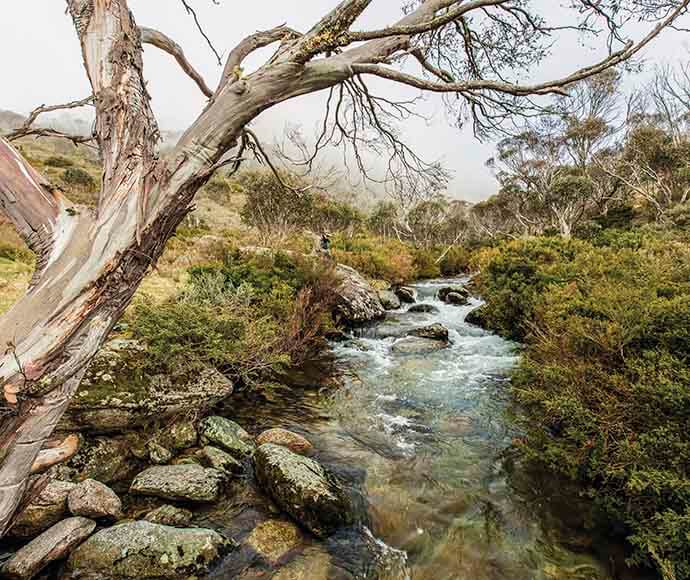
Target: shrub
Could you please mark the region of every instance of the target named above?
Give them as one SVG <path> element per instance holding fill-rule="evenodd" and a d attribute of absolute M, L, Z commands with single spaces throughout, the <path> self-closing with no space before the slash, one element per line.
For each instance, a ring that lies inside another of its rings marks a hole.
<path fill-rule="evenodd" d="M 414 249 L 414 258 L 415 278 L 436 278 L 440 276 L 441 270 L 437 260 L 438 253 L 431 250 L 419 249 Z"/>
<path fill-rule="evenodd" d="M 285 254 L 265 255 L 244 255 L 236 250 L 228 250 L 223 261 L 192 268 L 187 286 L 173 299 L 159 305 L 144 299 L 134 306 L 132 325 L 135 336 L 146 343 L 149 353 L 146 371 L 185 376 L 211 366 L 245 384 L 251 384 L 287 366 L 299 365 L 320 353 L 327 345 L 324 336 L 332 327 L 330 314 L 335 295 L 334 288 L 337 282 L 331 265 L 320 261 L 292 257 Z"/>
<path fill-rule="evenodd" d="M 62 181 L 69 187 L 75 187 L 91 191 L 95 190 L 97 185 L 93 177 L 86 171 L 77 167 L 70 167 L 64 171 L 62 177 Z"/>
<path fill-rule="evenodd" d="M 391 283 L 401 283 L 417 278 L 417 273 L 414 264 L 413 250 L 405 244 L 396 240 L 387 240 L 360 235 L 351 238 L 340 235 L 336 235 L 333 240 L 333 255 L 338 262 L 351 266 L 369 278 L 385 280 Z"/>
<path fill-rule="evenodd" d="M 73 166 L 74 162 L 70 159 L 62 156 L 57 155 L 48 157 L 44 162 L 44 166 L 59 168 L 68 168 Z"/>
<path fill-rule="evenodd" d="M 687 533 L 690 517 L 690 438 L 688 431 L 690 403 L 690 246 L 655 236 L 651 231 L 611 232 L 597 245 L 579 241 L 536 239 L 505 243 L 490 257 L 477 282 L 487 302 L 486 314 L 489 325 L 502 333 L 526 340 L 525 354 L 513 380 L 513 393 L 522 413 L 522 426 L 527 436 L 517 441 L 518 448 L 530 459 L 582 484 L 614 529 L 622 529 L 632 546 L 631 563 L 656 567 L 665 579 L 690 577 L 690 537 Z"/>
<path fill-rule="evenodd" d="M 471 253 L 466 248 L 459 246 L 453 246 L 443 257 L 439 264 L 442 277 L 443 276 L 455 276 L 470 271 L 470 265 Z"/>

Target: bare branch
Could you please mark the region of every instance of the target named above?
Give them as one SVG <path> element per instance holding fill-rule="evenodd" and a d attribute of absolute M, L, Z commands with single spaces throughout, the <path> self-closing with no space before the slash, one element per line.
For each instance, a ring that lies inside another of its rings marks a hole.
<path fill-rule="evenodd" d="M 227 82 L 233 82 L 241 77 L 241 66 L 244 60 L 253 52 L 276 42 L 299 38 L 301 34 L 283 24 L 270 30 L 257 32 L 243 39 L 230 53 L 226 62 L 223 73 L 221 82 L 221 86 Z"/>
<path fill-rule="evenodd" d="M 22 126 L 5 136 L 8 141 L 14 141 L 23 137 L 29 136 L 44 137 L 55 137 L 68 139 L 76 145 L 93 141 L 93 136 L 76 135 L 72 135 L 50 128 L 43 127 L 39 128 L 33 126 L 39 116 L 43 114 L 60 110 L 65 110 L 79 108 L 93 104 L 94 100 L 93 94 L 84 99 L 63 104 L 47 106 L 43 104 L 32 111 Z"/>
<path fill-rule="evenodd" d="M 222 60 L 221 56 L 218 52 L 214 46 L 212 42 L 205 32 L 197 15 L 195 11 L 189 4 L 186 0 L 181 0 L 184 7 L 188 14 L 192 16 L 199 31 L 205 40 L 215 56 L 217 60 L 219 65 L 222 65 Z M 214 5 L 218 3 L 214 1 Z"/>
<path fill-rule="evenodd" d="M 183 70 L 197 85 L 205 96 L 209 98 L 213 97 L 213 92 L 208 86 L 203 78 L 187 59 L 182 48 L 168 36 L 157 30 L 144 27 L 138 27 L 141 34 L 141 42 L 144 44 L 149 44 L 166 52 L 175 58 L 178 63 Z"/>

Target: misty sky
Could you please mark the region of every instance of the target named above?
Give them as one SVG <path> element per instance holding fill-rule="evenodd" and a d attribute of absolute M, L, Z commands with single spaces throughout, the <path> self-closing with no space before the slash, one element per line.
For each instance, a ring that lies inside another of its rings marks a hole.
<path fill-rule="evenodd" d="M 65 102 L 86 97 L 90 91 L 82 66 L 78 43 L 62 0 L 4 0 L 0 9 L 0 50 L 3 72 L 0 88 L 0 108 L 25 113 L 37 105 Z M 420 108 L 432 122 L 411 121 L 403 128 L 405 137 L 426 160 L 441 159 L 455 174 L 449 191 L 453 196 L 475 201 L 495 193 L 496 183 L 484 163 L 493 153 L 492 144 L 479 144 L 468 129 L 461 131 L 448 125 L 440 99 L 432 95 Z M 220 51 L 226 52 L 248 33 L 286 23 L 297 30 L 305 30 L 338 0 L 253 0 L 246 2 L 223 0 L 215 7 L 210 0 L 193 0 L 206 30 Z M 198 115 L 205 100 L 196 87 L 180 70 L 172 58 L 151 47 L 145 50 L 146 75 L 155 110 L 163 129 L 182 129 Z M 178 0 L 129 0 L 139 25 L 154 27 L 168 34 L 184 47 L 188 57 L 214 87 L 221 69 Z M 269 141 L 282 132 L 286 123 L 300 123 L 306 135 L 312 132 L 323 110 L 324 95 L 312 95 L 284 104 L 265 113 L 257 123 L 258 131 Z M 558 42 L 551 58 L 532 75 L 531 81 L 564 75 L 601 57 L 603 47 L 592 39 L 584 46 L 570 33 L 559 33 Z M 657 62 L 675 63 L 690 56 L 690 34 L 669 30 L 644 53 L 646 72 Z M 399 0 L 377 0 L 358 24 L 359 28 L 391 23 L 398 15 Z M 572 13 L 557 0 L 536 0 L 533 4 L 542 6 L 544 15 L 554 24 L 566 24 Z M 387 95 L 400 96 L 409 94 L 406 88 L 388 86 Z M 630 29 L 630 36 L 638 39 L 648 27 Z M 246 68 L 260 61 L 264 53 L 255 55 Z"/>

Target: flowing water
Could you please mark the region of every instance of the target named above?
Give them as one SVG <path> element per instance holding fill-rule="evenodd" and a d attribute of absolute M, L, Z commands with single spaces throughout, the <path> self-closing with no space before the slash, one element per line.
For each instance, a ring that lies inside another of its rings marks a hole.
<path fill-rule="evenodd" d="M 389 314 L 385 322 L 359 332 L 349 340 L 334 345 L 336 363 L 344 375 L 343 384 L 333 395 L 315 393 L 290 400 L 291 394 L 276 394 L 275 406 L 268 404 L 251 418 L 257 429 L 278 424 L 306 434 L 315 444 L 320 459 L 363 488 L 369 502 L 370 527 L 374 535 L 389 545 L 406 552 L 412 580 L 581 579 L 611 579 L 610 552 L 598 558 L 592 555 L 603 543 L 580 528 L 584 512 L 577 500 L 560 507 L 560 513 L 554 515 L 549 477 L 528 477 L 506 459 L 505 452 L 516 433 L 509 417 L 508 380 L 519 354 L 517 345 L 464 322 L 467 314 L 480 303 L 476 300 L 464 307 L 446 305 L 435 298 L 439 288 L 466 280 L 440 280 L 417 284 L 418 302 L 431 304 L 437 311 L 430 313 L 410 313 L 407 306 Z M 449 328 L 451 346 L 428 354 L 400 354 L 393 346 L 411 329 L 439 322 Z M 398 572 L 386 576 L 386 580 L 404 580 L 408 573 Z M 336 558 L 346 559 L 347 550 L 341 546 L 334 550 Z"/>

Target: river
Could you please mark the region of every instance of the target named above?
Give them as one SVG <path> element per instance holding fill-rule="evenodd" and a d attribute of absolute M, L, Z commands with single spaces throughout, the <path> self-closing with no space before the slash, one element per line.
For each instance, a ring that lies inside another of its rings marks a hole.
<path fill-rule="evenodd" d="M 250 416 L 237 418 L 246 425 L 250 420 L 255 431 L 277 424 L 301 432 L 315 444 L 319 459 L 361 488 L 369 504 L 370 527 L 374 535 L 388 545 L 406 552 L 409 572 L 393 574 L 385 580 L 486 580 L 509 579 L 605 580 L 613 577 L 610 572 L 610 552 L 594 556 L 601 543 L 585 530 L 574 531 L 583 516 L 578 500 L 559 506 L 555 514 L 549 477 L 530 477 L 505 456 L 513 437 L 519 436 L 510 417 L 509 376 L 519 358 L 519 346 L 465 322 L 466 315 L 481 302 L 474 300 L 467 306 L 450 306 L 435 298 L 440 287 L 463 282 L 467 279 L 422 282 L 416 285 L 419 303 L 431 305 L 433 312 L 410 313 L 407 306 L 389 313 L 385 321 L 332 346 L 341 381 L 339 388 L 316 391 L 279 391 L 258 410 L 254 407 Z M 450 346 L 427 354 L 398 353 L 395 345 L 409 330 L 439 322 L 449 329 Z M 352 573 L 353 564 L 341 542 L 332 557 Z"/>

